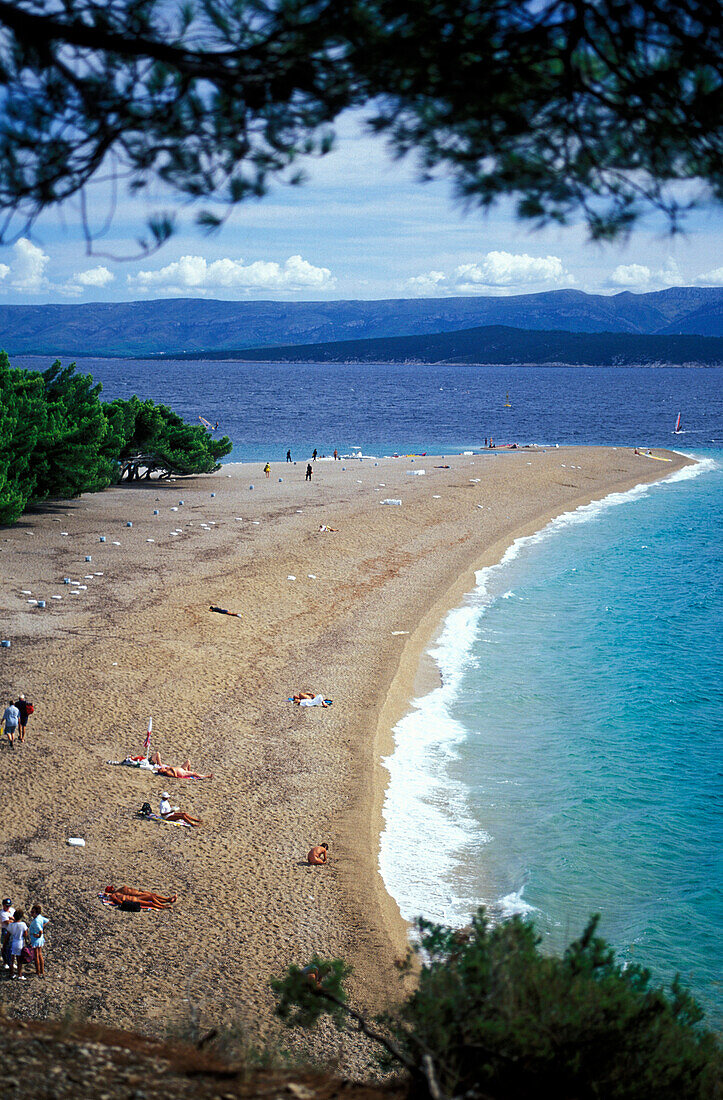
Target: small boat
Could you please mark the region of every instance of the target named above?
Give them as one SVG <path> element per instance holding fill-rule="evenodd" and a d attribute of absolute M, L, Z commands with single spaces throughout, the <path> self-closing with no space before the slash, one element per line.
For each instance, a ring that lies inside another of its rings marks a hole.
<path fill-rule="evenodd" d="M 508 408 L 512 408 L 509 397 L 509 393 L 506 393 L 506 399 L 505 403 L 503 407 Z"/>
<path fill-rule="evenodd" d="M 679 411 L 676 421 L 674 429 L 672 434 L 681 434 L 682 430 L 681 425 L 681 414 Z"/>

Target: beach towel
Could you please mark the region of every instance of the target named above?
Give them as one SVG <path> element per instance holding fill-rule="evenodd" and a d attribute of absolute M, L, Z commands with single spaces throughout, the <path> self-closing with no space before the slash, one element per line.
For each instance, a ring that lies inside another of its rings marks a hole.
<path fill-rule="evenodd" d="M 148 820 L 172 826 L 176 826 L 188 828 L 193 828 L 189 823 L 182 821 L 171 821 L 157 814 L 152 813 L 150 814 L 141 814 L 140 812 L 138 816 L 145 820 Z"/>
<path fill-rule="evenodd" d="M 310 699 L 304 699 L 299 701 L 298 705 L 306 707 L 319 706 L 326 704 L 327 706 L 332 705 L 333 701 L 334 700 L 325 698 L 321 695 L 317 695 Z M 289 697 L 287 701 L 292 702 L 295 701 L 293 697 Z"/>

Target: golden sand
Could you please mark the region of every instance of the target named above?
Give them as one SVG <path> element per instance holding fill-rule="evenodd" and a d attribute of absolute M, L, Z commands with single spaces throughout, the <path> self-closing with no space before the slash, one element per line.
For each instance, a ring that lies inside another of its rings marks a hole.
<path fill-rule="evenodd" d="M 312 483 L 304 482 L 305 465 L 274 464 L 267 480 L 261 465 L 226 467 L 216 475 L 186 481 L 142 483 L 40 508 L 0 532 L 0 633 L 13 644 L 0 650 L 0 688 L 6 700 L 22 691 L 36 704 L 24 746 L 1 745 L 0 893 L 27 909 L 38 900 L 49 917 L 46 981 L 0 984 L 0 999 L 10 1014 L 56 1016 L 70 1005 L 94 1020 L 157 1034 L 195 1013 L 203 1025 L 240 1019 L 254 1035 L 272 1029 L 269 978 L 314 953 L 341 955 L 354 965 L 353 993 L 358 1003 L 378 1008 L 390 992 L 390 964 L 406 947 L 406 927 L 377 874 L 378 846 L 385 776 L 379 760 L 391 748 L 391 730 L 429 669 L 420 659 L 446 613 L 474 584 L 473 569 L 496 562 L 514 538 L 535 531 L 560 512 L 672 472 L 689 461 L 674 453 L 666 466 L 619 448 L 568 448 L 453 457 L 316 463 Z M 187 758 L 214 781 L 171 780 L 105 762 L 141 752 L 149 715 L 153 717 L 152 747 L 174 765 Z M 129 915 L 103 907 L 96 895 L 111 881 L 180 896 L 173 910 Z M 204 820 L 204 828 L 186 829 L 140 820 L 135 813 L 146 800 L 156 809 L 165 788 L 175 804 Z M 313 689 L 333 699 L 333 707 L 302 709 L 286 701 L 298 689 Z M 324 839 L 331 847 L 328 867 L 309 868 L 307 849 Z M 336 1050 L 346 1065 L 355 1065 L 351 1041 L 338 1039 Z M 241 611 L 240 619 L 210 613 L 211 604 Z M 68 837 L 84 837 L 85 848 L 68 847 Z M 385 498 L 402 499 L 402 506 L 381 506 Z M 46 599 L 44 611 L 26 601 Z M 63 585 L 64 576 L 87 587 Z M 338 530 L 319 534 L 321 523 Z"/>

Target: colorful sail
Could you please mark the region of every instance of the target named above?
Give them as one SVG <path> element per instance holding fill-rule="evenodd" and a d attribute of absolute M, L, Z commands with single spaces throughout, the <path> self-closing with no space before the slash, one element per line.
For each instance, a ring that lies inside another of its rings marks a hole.
<path fill-rule="evenodd" d="M 681 432 L 681 413 L 679 412 L 677 417 L 675 426 L 674 433 L 677 434 Z"/>
<path fill-rule="evenodd" d="M 199 415 L 199 419 L 203 426 L 210 430 L 214 430 L 213 425 L 206 419 L 202 416 Z"/>

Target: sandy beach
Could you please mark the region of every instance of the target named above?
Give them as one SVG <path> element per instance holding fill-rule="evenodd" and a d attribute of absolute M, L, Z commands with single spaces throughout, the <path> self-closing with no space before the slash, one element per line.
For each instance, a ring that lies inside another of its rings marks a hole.
<path fill-rule="evenodd" d="M 36 509 L 0 533 L 0 632 L 12 647 L 0 649 L 0 685 L 5 701 L 23 691 L 35 705 L 24 746 L 0 745 L 3 803 L 0 839 L 2 894 L 27 909 L 37 900 L 49 916 L 46 980 L 0 983 L 0 1001 L 9 1015 L 46 1018 L 71 1010 L 100 1022 L 160 1036 L 195 1016 L 203 1027 L 240 1020 L 252 1036 L 275 1033 L 269 978 L 314 953 L 344 956 L 354 967 L 355 1002 L 377 1010 L 392 990 L 390 964 L 405 951 L 407 930 L 377 871 L 385 772 L 379 760 L 391 747 L 391 730 L 433 669 L 422 657 L 447 611 L 474 586 L 474 569 L 497 562 L 514 538 L 537 530 L 555 515 L 611 493 L 666 476 L 690 460 L 669 451 L 666 463 L 619 448 L 563 448 L 464 456 L 316 462 L 312 482 L 304 482 L 305 464 L 274 464 L 267 480 L 260 464 L 226 466 L 216 474 L 188 480 L 146 482 Z M 213 781 L 167 779 L 106 762 L 141 753 L 149 716 L 153 718 L 152 748 L 173 765 L 187 759 Z M 105 908 L 96 896 L 111 881 L 179 896 L 170 911 L 133 914 Z M 157 808 L 163 790 L 183 809 L 203 819 L 199 829 L 176 828 L 137 818 L 143 801 Z M 327 1033 L 327 1050 L 350 1072 L 363 1064 L 354 1040 Z M 286 700 L 299 689 L 313 689 L 334 700 L 330 708 L 299 708 Z M 305 853 L 322 839 L 330 845 L 330 865 L 311 869 Z M 210 604 L 240 611 L 240 618 L 211 613 Z M 68 837 L 83 837 L 85 848 L 67 846 Z"/>

